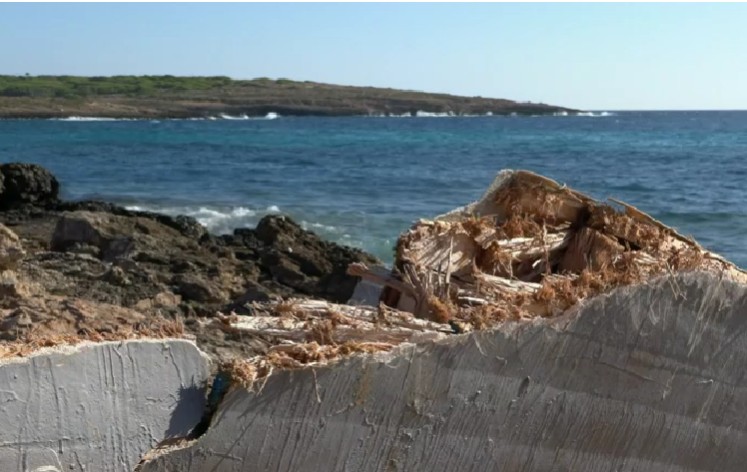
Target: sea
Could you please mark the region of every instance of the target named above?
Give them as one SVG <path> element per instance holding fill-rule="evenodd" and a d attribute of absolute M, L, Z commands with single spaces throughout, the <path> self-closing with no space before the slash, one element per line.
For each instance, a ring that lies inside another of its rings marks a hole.
<path fill-rule="evenodd" d="M 198 120 L 125 120 L 72 118 L 53 120 L 0 120 L 0 162 L 33 162 L 47 167 L 59 178 L 64 199 L 99 199 L 137 209 L 193 216 L 215 233 L 229 233 L 235 228 L 252 227 L 266 214 L 287 214 L 305 227 L 332 241 L 361 248 L 391 263 L 397 236 L 420 218 L 430 218 L 478 199 L 501 169 L 528 169 L 559 181 L 599 199 L 614 198 L 628 202 L 743 267 L 747 267 L 747 111 L 614 112 L 610 111 L 554 116 L 442 116 L 426 114 L 404 117 L 285 117 L 270 113 L 267 117 L 223 116 Z"/>

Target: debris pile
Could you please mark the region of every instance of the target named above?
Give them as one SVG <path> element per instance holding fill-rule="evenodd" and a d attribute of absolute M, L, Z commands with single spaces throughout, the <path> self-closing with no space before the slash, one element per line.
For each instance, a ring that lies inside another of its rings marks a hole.
<path fill-rule="evenodd" d="M 620 209 L 598 201 L 546 178 L 527 171 L 502 171 L 481 200 L 430 221 L 422 220 L 399 238 L 393 279 L 385 282 L 387 287 L 381 301 L 401 310 L 414 313 L 417 317 L 455 324 L 466 330 L 488 328 L 499 322 L 557 315 L 581 301 L 619 286 L 640 283 L 662 275 L 699 270 L 716 273 L 739 282 L 747 282 L 747 275 L 731 263 L 699 246 L 695 241 L 682 235 L 628 204 L 611 200 Z M 358 264 L 352 271 L 366 277 L 368 272 Z"/>
<path fill-rule="evenodd" d="M 612 200 L 619 209 L 591 198 L 544 177 L 525 171 L 502 171 L 480 201 L 431 220 L 421 220 L 399 238 L 393 272 L 386 276 L 359 263 L 350 264 L 347 273 L 383 287 L 378 308 L 335 305 L 321 301 L 283 302 L 255 306 L 254 316 L 227 322 L 229 326 L 251 336 L 271 336 L 266 352 L 238 364 L 231 364 L 229 370 L 241 372 L 240 379 L 245 386 L 279 368 L 295 368 L 323 363 L 358 352 L 387 351 L 400 343 L 496 327 L 499 323 L 559 315 L 582 301 L 621 286 L 639 284 L 660 276 L 703 270 L 742 283 L 747 283 L 747 274 L 729 262 L 628 204 Z"/>
<path fill-rule="evenodd" d="M 223 363 L 222 367 L 237 383 L 251 389 L 255 381 L 266 378 L 276 369 L 295 369 L 310 365 L 319 365 L 355 354 L 388 351 L 401 343 L 419 343 L 441 339 L 454 332 L 449 325 L 416 318 L 412 314 L 388 308 L 382 304 L 378 307 L 341 305 L 319 300 L 290 300 L 267 304 L 256 304 L 253 316 L 229 316 L 210 321 L 211 326 L 249 338 L 262 339 L 267 345 L 263 353 L 248 359 L 233 359 Z"/>

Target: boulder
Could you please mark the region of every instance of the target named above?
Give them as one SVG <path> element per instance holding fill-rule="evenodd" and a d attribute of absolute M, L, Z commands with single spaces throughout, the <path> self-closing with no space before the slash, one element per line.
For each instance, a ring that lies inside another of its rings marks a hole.
<path fill-rule="evenodd" d="M 108 213 L 113 215 L 129 217 L 137 217 L 149 219 L 176 230 L 184 236 L 193 239 L 198 240 L 204 237 L 207 233 L 207 229 L 202 225 L 193 217 L 183 215 L 173 216 L 144 211 L 138 211 L 130 210 L 112 203 L 99 201 L 74 201 L 72 202 L 62 202 L 57 205 L 55 209 L 61 212 L 68 212 L 83 211 L 103 213 Z"/>
<path fill-rule="evenodd" d="M 180 274 L 174 277 L 173 282 L 175 288 L 174 292 L 182 296 L 185 301 L 195 301 L 201 303 L 225 303 L 227 300 L 227 295 L 218 287 L 213 283 L 209 282 L 198 276 L 191 275 Z"/>
<path fill-rule="evenodd" d="M 51 237 L 50 250 L 64 252 L 70 251 L 79 252 L 83 247 L 87 253 L 97 253 L 101 259 L 109 262 L 121 259 L 130 259 L 144 250 L 146 254 L 157 254 L 156 258 L 172 251 L 175 237 L 181 237 L 177 231 L 153 220 L 136 217 L 121 216 L 103 212 L 76 211 L 63 213 L 57 222 Z"/>
<path fill-rule="evenodd" d="M 108 215 L 103 213 L 81 212 L 65 214 L 60 218 L 54 230 L 50 244 L 50 248 L 55 251 L 63 252 L 71 248 L 78 247 L 82 245 L 92 246 L 100 250 L 107 245 L 114 235 L 109 233 L 104 227 L 109 219 Z"/>
<path fill-rule="evenodd" d="M 273 292 L 257 282 L 251 281 L 247 281 L 245 288 L 245 292 L 240 296 L 233 300 L 232 304 L 227 310 L 239 311 L 243 310 L 244 305 L 256 302 L 266 302 L 278 297 Z"/>
<path fill-rule="evenodd" d="M 347 275 L 346 270 L 349 265 L 356 262 L 372 265 L 380 264 L 376 258 L 362 251 L 323 240 L 317 235 L 304 229 L 288 217 L 275 215 L 268 215 L 261 220 L 254 231 L 255 238 L 248 237 L 246 230 L 234 237 L 255 244 L 257 240 L 261 245 L 258 250 L 263 268 L 276 281 L 301 293 L 322 298 L 339 303 L 345 303 L 353 294 L 358 278 Z"/>
<path fill-rule="evenodd" d="M 29 297 L 31 294 L 31 290 L 29 284 L 20 279 L 16 273 L 10 270 L 0 271 L 0 298 L 10 299 L 25 298 Z"/>
<path fill-rule="evenodd" d="M 24 257 L 25 253 L 19 237 L 14 232 L 4 225 L 0 223 L 0 270 L 11 269 L 15 268 L 18 261 Z"/>
<path fill-rule="evenodd" d="M 2 184 L 0 184 L 0 208 L 7 209 L 27 204 L 43 205 L 58 202 L 59 183 L 52 173 L 39 165 L 23 163 L 9 163 L 0 165 L 0 174 L 2 174 Z"/>

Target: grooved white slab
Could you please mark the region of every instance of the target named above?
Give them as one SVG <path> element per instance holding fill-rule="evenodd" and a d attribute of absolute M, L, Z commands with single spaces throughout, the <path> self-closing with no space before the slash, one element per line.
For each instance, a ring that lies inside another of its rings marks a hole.
<path fill-rule="evenodd" d="M 706 274 L 687 274 L 658 280 L 644 286 L 622 288 L 592 300 L 562 318 L 507 325 L 493 331 L 452 337 L 432 344 L 402 346 L 398 351 L 374 358 L 354 358 L 329 367 L 275 373 L 258 394 L 237 389 L 226 397 L 206 434 L 190 447 L 164 454 L 145 465 L 144 471 L 386 471 L 531 471 L 626 471 L 745 470 L 747 451 L 747 288 Z"/>
<path fill-rule="evenodd" d="M 205 385 L 209 377 L 209 361 L 192 342 L 181 340 L 136 340 L 121 342 L 87 343 L 71 347 L 47 349 L 24 358 L 3 359 L 0 363 L 0 471 L 132 471 L 144 453 L 166 437 L 184 436 L 199 422 L 204 408 Z"/>

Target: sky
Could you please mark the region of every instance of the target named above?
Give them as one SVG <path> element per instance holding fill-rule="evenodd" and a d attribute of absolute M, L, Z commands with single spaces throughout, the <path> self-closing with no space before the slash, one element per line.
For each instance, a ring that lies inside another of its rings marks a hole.
<path fill-rule="evenodd" d="M 539 102 L 590 110 L 747 109 L 747 4 L 236 4 L 195 3 L 81 4 L 4 3 L 0 5 L 0 74 L 133 75 L 224 75 L 236 78 L 271 77 L 354 85 L 365 85 Z"/>

